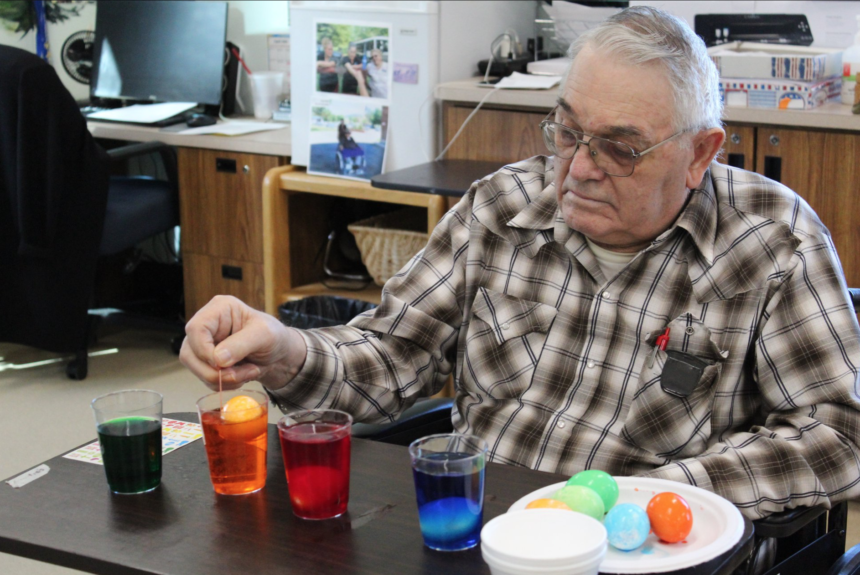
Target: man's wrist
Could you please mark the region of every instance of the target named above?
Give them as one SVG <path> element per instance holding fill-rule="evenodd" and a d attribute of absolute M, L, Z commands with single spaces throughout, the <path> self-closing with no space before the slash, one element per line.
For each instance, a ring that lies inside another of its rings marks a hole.
<path fill-rule="evenodd" d="M 294 328 L 287 327 L 284 335 L 286 351 L 284 357 L 261 381 L 264 387 L 271 391 L 279 390 L 291 382 L 302 370 L 307 358 L 307 342 L 300 332 Z"/>

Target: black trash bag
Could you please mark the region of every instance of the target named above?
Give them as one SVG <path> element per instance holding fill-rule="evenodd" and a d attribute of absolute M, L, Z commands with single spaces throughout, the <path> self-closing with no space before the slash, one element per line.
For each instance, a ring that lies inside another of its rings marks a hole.
<path fill-rule="evenodd" d="M 378 304 L 336 296 L 312 296 L 299 300 L 286 302 L 278 308 L 279 319 L 286 325 L 300 329 L 335 326 L 346 324 L 354 317 L 366 311 L 376 308 Z"/>

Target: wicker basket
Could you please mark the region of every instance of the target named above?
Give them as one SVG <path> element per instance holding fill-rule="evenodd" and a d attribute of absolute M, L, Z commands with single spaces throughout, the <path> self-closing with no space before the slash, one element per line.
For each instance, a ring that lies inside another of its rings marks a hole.
<path fill-rule="evenodd" d="M 428 240 L 426 216 L 419 211 L 406 209 L 368 218 L 348 225 L 348 230 L 354 235 L 361 254 L 362 260 L 376 284 L 381 286 L 407 264 L 409 260 L 425 246 Z"/>

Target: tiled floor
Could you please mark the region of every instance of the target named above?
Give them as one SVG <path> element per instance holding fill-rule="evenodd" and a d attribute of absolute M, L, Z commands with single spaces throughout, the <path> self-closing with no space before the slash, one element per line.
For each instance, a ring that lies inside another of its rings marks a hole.
<path fill-rule="evenodd" d="M 0 371 L 0 436 L 2 440 L 0 463 L 0 479 L 8 478 L 95 438 L 94 424 L 89 405 L 92 398 L 113 390 L 136 387 L 156 390 L 164 394 L 164 412 L 196 411 L 195 401 L 207 392 L 207 388 L 182 367 L 170 350 L 170 334 L 156 331 L 125 330 L 103 335 L 97 349 L 118 348 L 120 353 L 90 359 L 89 377 L 83 381 L 72 381 L 66 378 L 63 364 L 56 364 L 20 371 L 10 370 Z M 0 575 L 71 575 L 79 572 L 0 553 Z M 55 357 L 51 354 L 9 344 L 0 344 L 0 360 L 17 364 Z M 849 512 L 848 546 L 860 543 L 860 505 L 854 503 Z M 277 410 L 271 410 L 270 421 L 276 422 L 280 415 Z M 0 489 L 9 487 L 0 483 Z"/>

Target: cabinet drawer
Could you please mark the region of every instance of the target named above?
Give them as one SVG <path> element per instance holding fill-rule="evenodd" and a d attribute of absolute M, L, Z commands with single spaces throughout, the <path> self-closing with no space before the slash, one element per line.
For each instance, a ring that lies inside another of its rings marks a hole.
<path fill-rule="evenodd" d="M 183 260 L 186 317 L 189 318 L 215 295 L 233 295 L 256 309 L 264 309 L 264 285 L 262 264 L 250 262 L 186 253 Z"/>
<path fill-rule="evenodd" d="M 491 109 L 486 106 L 477 112 L 456 142 L 451 147 L 447 154 L 446 159 L 461 159 L 495 161 L 503 163 L 516 162 L 537 155 L 549 155 L 538 126 L 550 110 L 538 112 L 532 112 Z M 460 128 L 474 109 L 474 105 L 461 106 L 445 103 L 444 138 L 446 145 Z"/>
<path fill-rule="evenodd" d="M 860 196 L 857 192 L 857 183 L 860 179 L 860 134 L 762 126 L 757 129 L 756 171 L 766 176 L 781 182 L 796 192 L 807 201 L 830 232 L 845 273 L 848 286 L 853 287 L 860 286 L 860 226 L 858 222 L 860 211 Z"/>
<path fill-rule="evenodd" d="M 721 153 L 717 159 L 718 162 L 751 171 L 755 170 L 755 149 L 756 143 L 755 139 L 756 135 L 755 127 L 733 124 L 725 124 L 726 139 Z"/>
<path fill-rule="evenodd" d="M 263 262 L 262 235 L 262 182 L 266 172 L 281 163 L 279 157 L 187 148 L 179 148 L 180 204 L 184 252 L 259 263 Z"/>

